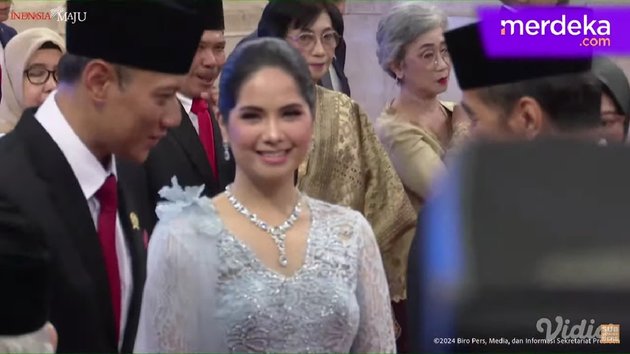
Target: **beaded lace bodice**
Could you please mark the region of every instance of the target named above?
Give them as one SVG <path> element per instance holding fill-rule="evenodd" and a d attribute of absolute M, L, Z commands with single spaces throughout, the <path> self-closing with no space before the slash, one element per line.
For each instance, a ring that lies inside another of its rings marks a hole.
<path fill-rule="evenodd" d="M 226 230 L 210 199 L 197 197 L 191 200 L 176 202 L 161 212 L 161 218 L 149 246 L 149 264 L 136 350 L 142 352 L 188 352 L 192 351 L 211 352 L 395 352 L 395 343 L 388 287 L 374 234 L 366 220 L 358 212 L 305 197 L 305 202 L 311 210 L 311 223 L 304 265 L 292 276 L 281 275 L 260 262 L 251 249 Z"/>

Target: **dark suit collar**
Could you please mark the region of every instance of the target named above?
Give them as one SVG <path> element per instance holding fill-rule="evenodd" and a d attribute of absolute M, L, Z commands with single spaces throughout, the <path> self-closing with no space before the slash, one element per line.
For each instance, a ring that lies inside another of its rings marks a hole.
<path fill-rule="evenodd" d="M 133 192 L 138 186 L 131 184 L 132 179 L 127 177 L 127 172 L 131 169 L 140 167 L 121 159 L 117 159 L 118 188 L 119 196 L 119 207 L 118 209 L 119 217 L 131 258 L 133 285 L 133 292 L 130 298 L 128 313 L 122 347 L 122 352 L 133 352 L 133 347 L 135 343 L 136 331 L 138 326 L 142 295 L 146 276 L 146 242 L 148 242 L 148 237 L 147 230 L 143 227 L 148 220 L 140 220 L 139 215 L 140 208 L 139 201 L 135 196 Z"/>
<path fill-rule="evenodd" d="M 197 132 L 192 124 L 188 115 L 183 106 L 181 106 L 181 113 L 182 117 L 181 124 L 177 127 L 172 129 L 170 133 L 186 153 L 191 162 L 202 176 L 204 181 L 212 181 L 213 184 L 216 184 L 216 180 L 214 176 L 209 162 L 204 149 L 201 143 Z M 217 144 L 216 133 L 216 128 L 215 131 L 215 145 Z M 222 150 L 214 150 L 218 152 Z"/>

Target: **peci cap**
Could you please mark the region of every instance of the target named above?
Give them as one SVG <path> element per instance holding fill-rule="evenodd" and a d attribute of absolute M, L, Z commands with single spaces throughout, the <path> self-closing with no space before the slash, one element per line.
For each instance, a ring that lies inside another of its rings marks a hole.
<path fill-rule="evenodd" d="M 487 56 L 482 39 L 479 22 L 445 32 L 444 36 L 459 85 L 462 90 L 499 85 L 558 75 L 583 73 L 591 70 L 592 58 L 588 57 L 574 58 L 492 58 Z"/>
<path fill-rule="evenodd" d="M 204 26 L 202 17 L 183 2 L 172 0 L 67 0 L 67 12 L 78 14 L 76 21 L 66 22 L 66 37 L 68 53 L 75 55 L 101 59 L 113 63 L 151 71 L 173 74 L 187 74 L 200 41 Z"/>

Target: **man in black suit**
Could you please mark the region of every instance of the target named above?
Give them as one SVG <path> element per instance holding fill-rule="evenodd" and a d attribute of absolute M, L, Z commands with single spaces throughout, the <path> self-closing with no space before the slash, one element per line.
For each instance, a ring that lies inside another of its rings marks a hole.
<path fill-rule="evenodd" d="M 221 192 L 234 178 L 235 166 L 227 144 L 223 142 L 217 117 L 212 109 L 207 108 L 207 99 L 226 59 L 225 50 L 223 8 L 221 0 L 204 0 L 193 4 L 203 18 L 204 31 L 190 69 L 178 94 L 181 124 L 169 131 L 167 135 L 151 152 L 145 164 L 151 200 L 154 208 L 160 200 L 159 191 L 162 187 L 170 185 L 173 177 L 177 177 L 178 183 L 183 186 L 194 186 L 205 185 L 204 196 L 212 197 Z"/>
<path fill-rule="evenodd" d="M 89 1 L 68 0 L 67 11 L 87 13 L 87 21 L 66 24 L 68 53 L 59 62 L 59 90 L 50 94 L 41 107 L 27 110 L 14 130 L 0 140 L 0 246 L 8 244 L 18 248 L 44 247 L 51 256 L 50 321 L 59 332 L 58 352 L 132 352 L 134 344 L 146 269 L 146 249 L 151 222 L 143 170 L 139 164 L 145 160 L 150 150 L 169 128 L 178 125 L 180 119 L 175 95 L 190 66 L 202 32 L 201 18 L 172 0 Z M 164 53 L 178 53 L 165 60 Z"/>

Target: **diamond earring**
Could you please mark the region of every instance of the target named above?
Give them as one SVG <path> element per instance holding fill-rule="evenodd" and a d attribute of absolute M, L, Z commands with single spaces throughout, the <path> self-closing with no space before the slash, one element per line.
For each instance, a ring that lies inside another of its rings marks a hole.
<path fill-rule="evenodd" d="M 228 142 L 223 142 L 223 149 L 224 157 L 225 161 L 230 161 L 231 157 L 230 155 L 229 146 Z"/>

